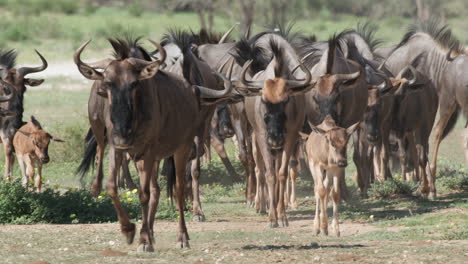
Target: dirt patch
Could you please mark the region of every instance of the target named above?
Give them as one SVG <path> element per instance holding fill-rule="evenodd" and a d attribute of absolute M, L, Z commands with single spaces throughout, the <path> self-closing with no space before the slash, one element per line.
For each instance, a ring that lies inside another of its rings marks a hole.
<path fill-rule="evenodd" d="M 344 254 L 336 257 L 337 262 L 338 261 L 345 262 L 353 262 L 358 261 L 363 259 L 363 257 L 361 256 L 350 254 Z"/>
<path fill-rule="evenodd" d="M 101 254 L 105 256 L 126 256 L 127 254 L 127 253 L 119 251 L 111 250 L 112 249 L 108 249 L 101 251 Z"/>
<path fill-rule="evenodd" d="M 43 261 L 36 261 L 32 262 L 28 262 L 25 264 L 51 264 L 49 262 Z"/>

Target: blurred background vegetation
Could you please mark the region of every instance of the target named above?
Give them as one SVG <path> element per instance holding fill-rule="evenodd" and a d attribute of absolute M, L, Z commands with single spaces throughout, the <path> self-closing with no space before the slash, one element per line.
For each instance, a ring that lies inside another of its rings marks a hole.
<path fill-rule="evenodd" d="M 133 34 L 158 39 L 168 27 L 203 28 L 224 31 L 235 23 L 240 23 L 240 32 L 244 31 L 247 25 L 253 23 L 255 29 L 260 29 L 264 26 L 292 21 L 296 22 L 297 28 L 309 34 L 315 34 L 320 39 L 325 39 L 334 32 L 353 27 L 360 21 L 370 20 L 380 26 L 377 36 L 386 41 L 395 42 L 401 39 L 407 25 L 418 18 L 438 17 L 444 23 L 449 23 L 457 38 L 468 44 L 468 24 L 464 18 L 468 15 L 468 1 L 462 0 L 403 0 L 399 1 L 387 0 L 266 0 L 262 1 L 248 0 L 231 1 L 227 0 L 57 0 L 0 0 L 0 13 L 2 20 L 0 27 L 0 42 L 2 46 L 10 46 L 26 52 L 24 56 L 29 60 L 35 58 L 31 47 L 44 51 L 49 59 L 68 59 L 75 48 L 86 39 L 95 38 L 94 45 L 101 49 L 108 47 L 104 37 L 115 36 L 129 31 Z"/>

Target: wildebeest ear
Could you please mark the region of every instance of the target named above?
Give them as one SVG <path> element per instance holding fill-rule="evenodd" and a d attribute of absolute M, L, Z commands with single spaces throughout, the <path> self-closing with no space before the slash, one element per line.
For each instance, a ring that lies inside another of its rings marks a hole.
<path fill-rule="evenodd" d="M 360 122 L 358 122 L 353 125 L 347 128 L 346 131 L 348 135 L 348 136 L 354 133 L 354 132 L 359 126 Z"/>
<path fill-rule="evenodd" d="M 58 137 L 52 136 L 52 135 L 48 133 L 49 138 L 54 141 L 59 142 L 65 142 L 65 141 Z"/>
<path fill-rule="evenodd" d="M 39 130 L 43 128 L 42 127 L 38 120 L 33 116 L 31 116 L 31 122 L 35 127 L 35 128 Z"/>
<path fill-rule="evenodd" d="M 312 131 L 319 134 L 323 135 L 326 134 L 326 130 L 325 132 L 324 130 L 319 128 L 315 126 L 311 126 Z"/>
<path fill-rule="evenodd" d="M 158 72 L 160 65 L 160 63 L 156 62 L 146 65 L 140 72 L 139 79 L 139 80 L 143 80 L 151 78 Z"/>
<path fill-rule="evenodd" d="M 82 75 L 86 78 L 92 80 L 103 80 L 104 78 L 105 77 L 101 73 L 97 71 L 93 68 L 87 65 L 81 64 L 78 67 L 79 70 Z"/>
<path fill-rule="evenodd" d="M 30 86 L 38 86 L 44 82 L 44 79 L 39 79 L 25 78 L 24 80 L 24 84 Z"/>

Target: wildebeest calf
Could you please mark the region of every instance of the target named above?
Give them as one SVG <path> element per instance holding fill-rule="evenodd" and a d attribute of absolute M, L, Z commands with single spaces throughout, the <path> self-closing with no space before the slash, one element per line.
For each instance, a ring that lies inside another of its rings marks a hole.
<path fill-rule="evenodd" d="M 307 137 L 306 150 L 310 169 L 313 176 L 316 207 L 314 222 L 314 231 L 317 236 L 321 231 L 324 235 L 328 235 L 328 224 L 327 207 L 329 194 L 331 195 L 333 203 L 333 215 L 332 226 L 337 236 L 340 236 L 338 220 L 338 207 L 340 200 L 340 185 L 339 183 L 340 177 L 344 177 L 347 160 L 346 152 L 347 148 L 347 143 L 351 135 L 358 126 L 359 122 L 346 129 L 337 126 L 335 122 L 328 114 L 322 123 L 316 127 L 312 127 L 313 132 L 309 135 L 303 134 L 303 137 Z"/>
<path fill-rule="evenodd" d="M 59 142 L 63 142 L 63 140 L 53 136 L 44 130 L 34 116 L 31 116 L 31 121 L 21 127 L 14 136 L 13 143 L 19 165 L 21 169 L 23 180 L 23 184 L 26 188 L 29 182 L 35 181 L 36 191 L 41 192 L 42 176 L 42 165 L 49 162 L 48 147 L 51 140 Z M 34 179 L 36 167 L 37 169 L 37 177 Z"/>

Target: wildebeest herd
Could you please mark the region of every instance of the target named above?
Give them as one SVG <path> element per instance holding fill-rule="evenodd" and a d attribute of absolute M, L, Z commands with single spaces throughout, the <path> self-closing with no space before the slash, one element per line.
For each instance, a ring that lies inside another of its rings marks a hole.
<path fill-rule="evenodd" d="M 260 213 L 268 213 L 269 227 L 288 226 L 287 207 L 297 208 L 296 179 L 303 158 L 313 176 L 316 206 L 313 232 L 328 234 L 327 204 L 329 199 L 333 202 L 333 232 L 339 236 L 338 204 L 347 192 L 344 179 L 349 141 L 353 140 L 353 160 L 356 166 L 355 178 L 364 198 L 371 182 L 393 178 L 389 163 L 392 158 L 399 160 L 402 178 L 419 182 L 418 195 L 432 200 L 436 195 L 435 182 L 437 155 L 440 143 L 454 126 L 461 111 L 468 113 L 468 49 L 455 39 L 449 28 L 432 21 L 415 23 L 399 43 L 386 48 L 377 48 L 381 42 L 374 37 L 376 28 L 368 23 L 334 34 L 326 42 L 294 31 L 289 27 L 280 27 L 251 36 L 250 29 L 236 41 L 229 37 L 233 28 L 224 34 L 201 31 L 169 30 L 159 42 L 149 40 L 156 50 L 149 51 L 142 47 L 138 38 L 110 38 L 109 42 L 114 51 L 114 57 L 94 62 L 84 62 L 81 55 L 91 41 L 84 42 L 76 51 L 73 57 L 78 70 L 84 77 L 93 81 L 88 106 L 90 128 L 86 137 L 85 153 L 78 172 L 84 175 L 95 161 L 98 167 L 90 190 L 97 195 L 102 189 L 104 152 L 108 144 L 109 174 L 106 189 L 114 204 L 122 232 L 131 244 L 137 230 L 119 200 L 117 181 L 121 172 L 126 175 L 127 186 L 135 186 L 128 174 L 128 162 L 133 161 L 139 176 L 138 191 L 142 209 L 142 223 L 138 251 L 154 251 L 154 220 L 160 196 L 158 178 L 160 166 L 168 178 L 168 194 L 175 199 L 179 215 L 178 224 L 177 247 L 189 247 L 189 237 L 184 218 L 185 201 L 191 199 L 194 221 L 204 221 L 199 188 L 201 158 L 208 156 L 212 145 L 231 176 L 237 177 L 224 149 L 224 140 L 234 136 L 240 160 L 245 170 L 247 204 Z M 48 62 L 38 53 L 43 66 L 15 68 L 15 51 L 2 51 L 0 57 L 1 83 L 2 87 L 0 135 L 6 154 L 5 175 L 10 180 L 13 155 L 16 151 L 26 186 L 34 177 L 34 166 L 38 166 L 37 191 L 41 188 L 41 165 L 49 161 L 47 150 L 50 140 L 62 141 L 43 130 L 34 116 L 28 124 L 23 123 L 23 96 L 27 86 L 38 86 L 44 81 L 25 78 L 27 74 L 45 70 Z M 429 161 L 429 139 L 438 111 L 440 116 L 435 126 L 432 156 Z"/>

